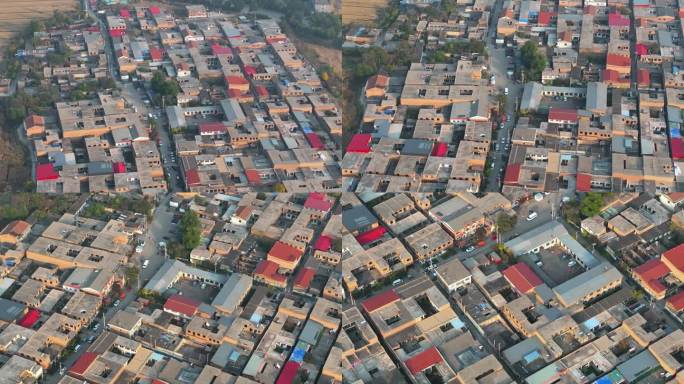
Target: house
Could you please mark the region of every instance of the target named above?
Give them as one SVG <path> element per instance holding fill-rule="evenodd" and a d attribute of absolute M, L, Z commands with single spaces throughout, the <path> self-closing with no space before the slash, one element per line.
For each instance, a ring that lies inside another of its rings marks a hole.
<path fill-rule="evenodd" d="M 367 98 L 378 97 L 383 97 L 386 91 L 389 84 L 389 77 L 384 75 L 374 75 L 369 78 L 366 83 L 365 94 Z"/>
<path fill-rule="evenodd" d="M 36 136 L 43 135 L 45 132 L 45 120 L 42 116 L 31 114 L 24 119 L 23 126 L 26 136 L 30 138 Z"/>
<path fill-rule="evenodd" d="M 6 225 L 0 233 L 0 243 L 16 244 L 24 239 L 31 229 L 31 225 L 27 222 L 22 220 L 14 220 Z"/>

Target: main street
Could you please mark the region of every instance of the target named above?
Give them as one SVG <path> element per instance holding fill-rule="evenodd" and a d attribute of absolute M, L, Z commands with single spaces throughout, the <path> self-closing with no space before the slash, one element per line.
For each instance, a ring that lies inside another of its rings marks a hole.
<path fill-rule="evenodd" d="M 507 72 L 508 60 L 505 47 L 497 47 L 495 43 L 496 35 L 496 24 L 504 0 L 497 0 L 492 9 L 490 23 L 486 45 L 490 60 L 489 71 L 495 78 L 496 94 L 504 93 L 504 89 L 508 89 L 504 114 L 508 117 L 502 127 L 498 126 L 493 133 L 492 141 L 494 148 L 490 153 L 492 166 L 486 181 L 485 192 L 496 192 L 500 190 L 510 148 L 510 140 L 516 121 L 517 106 L 522 94 L 523 86 L 509 77 Z"/>

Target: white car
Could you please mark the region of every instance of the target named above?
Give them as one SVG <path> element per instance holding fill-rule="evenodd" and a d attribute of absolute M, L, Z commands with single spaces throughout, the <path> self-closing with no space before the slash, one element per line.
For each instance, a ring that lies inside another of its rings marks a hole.
<path fill-rule="evenodd" d="M 475 247 L 474 246 L 470 246 L 464 250 L 468 253 L 469 253 L 475 250 Z"/>
<path fill-rule="evenodd" d="M 537 218 L 538 216 L 539 215 L 535 212 L 533 211 L 529 213 L 527 217 L 527 221 L 531 221 Z"/>
<path fill-rule="evenodd" d="M 149 265 L 149 260 L 145 259 L 147 260 L 144 260 L 142 267 L 144 269 L 146 269 Z"/>

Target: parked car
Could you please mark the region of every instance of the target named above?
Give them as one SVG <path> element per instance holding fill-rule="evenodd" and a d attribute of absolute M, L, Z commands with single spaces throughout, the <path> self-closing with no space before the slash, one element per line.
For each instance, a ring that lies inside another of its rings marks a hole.
<path fill-rule="evenodd" d="M 527 219 L 527 221 L 531 221 L 537 218 L 538 216 L 538 214 L 536 212 L 532 211 L 528 214 Z"/>
<path fill-rule="evenodd" d="M 469 253 L 475 250 L 475 247 L 471 245 L 472 246 L 467 247 L 465 251 L 468 253 Z"/>

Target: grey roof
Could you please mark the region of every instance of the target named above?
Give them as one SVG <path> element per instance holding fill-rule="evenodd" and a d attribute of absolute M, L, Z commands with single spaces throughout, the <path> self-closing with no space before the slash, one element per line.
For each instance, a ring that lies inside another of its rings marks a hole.
<path fill-rule="evenodd" d="M 3 298 L 0 298 L 0 320 L 7 322 L 12 322 L 19 318 L 19 317 L 23 315 L 26 306 L 27 305 Z"/>
<path fill-rule="evenodd" d="M 403 155 L 427 156 L 432 152 L 433 143 L 427 140 L 407 139 L 404 143 L 401 153 Z"/>
<path fill-rule="evenodd" d="M 240 302 L 245 296 L 247 292 L 251 289 L 253 280 L 250 276 L 245 275 L 238 273 L 233 273 L 216 296 L 212 302 L 212 305 L 225 312 L 232 312 L 239 306 Z"/>
<path fill-rule="evenodd" d="M 98 175 L 105 175 L 113 173 L 113 168 L 111 162 L 101 161 L 94 162 L 89 162 L 87 168 L 89 176 Z"/>
<path fill-rule="evenodd" d="M 534 110 L 538 109 L 542 98 L 542 93 L 543 87 L 541 83 L 535 82 L 528 82 L 525 86 L 523 92 L 520 109 L 523 110 Z"/>
<path fill-rule="evenodd" d="M 562 301 L 568 305 L 572 305 L 580 303 L 583 298 L 590 293 L 596 291 L 614 281 L 622 280 L 623 276 L 619 271 L 608 262 L 605 262 L 595 267 L 572 278 L 557 286 L 553 289 L 558 297 L 562 299 Z"/>
<path fill-rule="evenodd" d="M 225 99 L 220 102 L 227 121 L 231 123 L 242 123 L 246 122 L 246 117 L 238 101 L 234 99 Z"/>
<path fill-rule="evenodd" d="M 226 276 L 221 274 L 206 271 L 189 266 L 177 260 L 167 260 L 159 269 L 146 285 L 145 288 L 149 290 L 162 293 L 165 291 L 177 280 L 181 273 L 199 280 L 222 285 L 226 280 Z"/>
<path fill-rule="evenodd" d="M 167 117 L 169 121 L 170 128 L 176 128 L 183 127 L 187 125 L 186 120 L 181 107 L 179 106 L 167 106 L 166 111 Z"/>
<path fill-rule="evenodd" d="M 324 327 L 320 324 L 310 319 L 305 325 L 298 339 L 305 342 L 310 345 L 314 346 L 317 344 L 318 338 L 320 334 Z"/>
<path fill-rule="evenodd" d="M 586 106 L 586 109 L 591 111 L 596 110 L 605 110 L 607 107 L 607 84 L 600 82 L 589 82 L 587 85 Z"/>
<path fill-rule="evenodd" d="M 506 247 L 510 249 L 515 255 L 519 255 L 527 253 L 552 239 L 556 238 L 586 267 L 591 269 L 600 263 L 594 255 L 580 244 L 570 235 L 562 224 L 557 221 L 552 221 L 523 234 L 505 243 Z"/>
<path fill-rule="evenodd" d="M 369 226 L 377 222 L 376 217 L 371 213 L 369 209 L 362 205 L 359 205 L 347 210 L 342 212 L 342 221 L 344 226 L 351 232 L 353 232 L 365 227 Z"/>
<path fill-rule="evenodd" d="M 648 349 L 646 349 L 623 363 L 617 366 L 617 369 L 622 375 L 627 382 L 632 382 L 645 372 L 660 365 L 658 362 Z"/>

